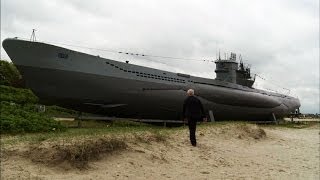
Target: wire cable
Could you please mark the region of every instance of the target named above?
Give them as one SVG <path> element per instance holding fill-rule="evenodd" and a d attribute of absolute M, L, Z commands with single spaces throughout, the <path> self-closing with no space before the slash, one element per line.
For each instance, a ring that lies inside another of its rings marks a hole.
<path fill-rule="evenodd" d="M 128 55 L 134 56 L 147 57 L 160 58 L 164 59 L 181 60 L 193 61 L 204 62 L 214 62 L 214 60 L 204 59 L 187 58 L 175 57 L 168 56 L 164 56 L 148 54 L 136 53 L 121 51 L 119 51 L 111 49 L 107 49 L 95 48 L 86 46 L 69 44 L 57 42 L 43 41 L 37 41 L 37 42 L 49 44 L 53 44 L 66 46 L 80 48 L 92 50 L 108 52 L 112 53 Z M 20 38 L 18 39 L 22 39 L 26 40 L 28 39 Z"/>
<path fill-rule="evenodd" d="M 215 62 L 214 60 L 204 59 L 185 58 L 168 56 L 164 56 L 147 54 L 135 53 L 122 51 L 118 51 L 111 49 L 92 48 L 92 47 L 77 45 L 62 43 L 58 42 L 42 41 L 37 41 L 37 42 L 49 44 L 53 44 L 66 46 L 80 48 L 92 50 L 101 51 L 118 54 L 126 55 L 137 56 L 142 59 L 152 61 L 163 64 L 168 65 L 168 64 L 154 60 L 148 59 L 144 57 L 148 57 L 159 58 L 165 59 L 178 60 L 190 61 L 203 62 L 207 62 L 211 63 Z M 283 89 L 284 90 L 288 91 L 288 94 L 290 94 L 290 89 L 285 88 L 276 83 L 273 82 L 257 74 L 255 74 L 255 76 L 274 85 Z M 18 37 L 21 39 L 28 41 L 30 41 L 27 39 Z M 251 66 L 249 65 L 248 65 L 246 66 Z"/>

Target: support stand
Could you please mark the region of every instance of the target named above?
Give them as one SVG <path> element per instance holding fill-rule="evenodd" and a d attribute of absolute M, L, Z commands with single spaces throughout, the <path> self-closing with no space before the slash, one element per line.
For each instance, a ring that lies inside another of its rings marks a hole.
<path fill-rule="evenodd" d="M 215 122 L 215 120 L 212 110 L 209 110 L 210 123 L 211 122 Z"/>
<path fill-rule="evenodd" d="M 78 117 L 76 118 L 78 121 L 78 123 L 77 127 L 80 128 L 82 127 L 82 112 L 78 112 Z"/>
<path fill-rule="evenodd" d="M 277 123 L 278 125 L 278 122 L 275 115 L 274 114 L 273 112 L 272 115 L 272 119 L 276 125 Z"/>

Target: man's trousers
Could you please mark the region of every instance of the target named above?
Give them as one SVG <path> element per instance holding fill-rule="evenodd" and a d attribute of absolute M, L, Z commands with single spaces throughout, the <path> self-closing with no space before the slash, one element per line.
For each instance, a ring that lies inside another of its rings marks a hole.
<path fill-rule="evenodd" d="M 196 141 L 196 128 L 197 120 L 195 119 L 189 119 L 188 121 L 189 131 L 190 137 L 190 141 L 193 146 L 196 146 L 197 142 Z"/>

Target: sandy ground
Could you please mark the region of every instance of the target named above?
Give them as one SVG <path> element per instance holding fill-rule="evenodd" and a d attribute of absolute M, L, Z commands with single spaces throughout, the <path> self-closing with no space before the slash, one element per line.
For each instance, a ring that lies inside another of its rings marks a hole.
<path fill-rule="evenodd" d="M 211 126 L 198 128 L 197 132 L 198 146 L 193 148 L 189 143 L 187 129 L 177 131 L 170 135 L 169 139 L 164 142 L 146 142 L 134 141 L 128 142 L 128 147 L 124 150 L 103 156 L 100 160 L 93 161 L 89 163 L 89 167 L 85 169 L 78 169 L 62 164 L 53 166 L 33 162 L 27 157 L 17 155 L 5 156 L 1 156 L 1 179 L 315 179 L 319 179 L 320 166 L 319 147 L 319 138 L 320 134 L 318 126 L 303 129 L 263 127 L 263 129 L 266 133 L 266 137 L 255 137 L 232 125 L 228 125 L 221 127 Z M 21 146 L 15 150 L 16 152 L 23 151 L 26 147 Z"/>

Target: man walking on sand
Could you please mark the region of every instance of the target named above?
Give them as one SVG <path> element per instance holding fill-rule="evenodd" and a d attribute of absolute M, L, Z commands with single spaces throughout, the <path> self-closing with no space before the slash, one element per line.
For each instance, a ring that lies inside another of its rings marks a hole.
<path fill-rule="evenodd" d="M 195 133 L 196 131 L 196 127 L 197 121 L 199 121 L 203 118 L 204 121 L 206 121 L 206 119 L 204 116 L 204 111 L 203 106 L 200 100 L 194 96 L 194 91 L 193 89 L 189 89 L 187 92 L 188 97 L 185 100 L 183 106 L 183 117 L 185 121 L 189 121 L 188 122 L 190 137 L 190 141 L 192 145 L 192 146 L 196 146 L 197 142 L 196 141 L 196 137 Z"/>

